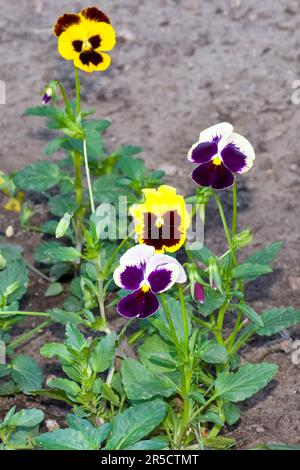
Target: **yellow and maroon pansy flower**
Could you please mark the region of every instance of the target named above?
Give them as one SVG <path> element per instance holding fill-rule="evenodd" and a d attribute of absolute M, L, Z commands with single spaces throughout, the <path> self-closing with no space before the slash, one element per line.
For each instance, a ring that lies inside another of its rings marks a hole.
<path fill-rule="evenodd" d="M 186 239 L 186 232 L 190 224 L 190 217 L 187 211 L 183 196 L 176 194 L 176 189 L 170 186 L 164 185 L 157 189 L 144 189 L 145 200 L 144 203 L 133 206 L 129 211 L 134 218 L 136 235 L 139 243 L 154 247 L 157 253 L 174 252 L 178 250 L 184 243 Z"/>
<path fill-rule="evenodd" d="M 75 67 L 85 71 L 85 72 L 104 71 L 110 66 L 111 60 L 110 56 L 104 52 L 109 51 L 114 48 L 116 41 L 115 29 L 111 26 L 109 18 L 100 10 L 95 7 L 90 7 L 83 10 L 79 13 L 67 13 L 59 17 L 54 27 L 54 33 L 58 40 L 58 50 L 61 56 L 67 60 L 73 60 Z"/>

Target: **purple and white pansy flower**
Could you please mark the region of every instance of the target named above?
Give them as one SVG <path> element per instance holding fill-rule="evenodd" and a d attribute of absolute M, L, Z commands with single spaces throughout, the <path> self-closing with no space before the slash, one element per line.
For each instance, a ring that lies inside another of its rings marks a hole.
<path fill-rule="evenodd" d="M 188 160 L 199 165 L 192 173 L 192 177 L 195 183 L 204 187 L 211 187 L 215 190 L 229 188 L 234 182 L 234 174 L 239 174 L 247 172 L 253 165 L 255 154 L 253 147 L 247 139 L 233 131 L 233 126 L 229 123 L 223 122 L 207 129 L 200 133 L 199 140 L 193 145 L 188 154 Z"/>
<path fill-rule="evenodd" d="M 176 283 L 184 283 L 187 279 L 184 269 L 178 261 L 170 256 L 162 254 L 155 254 L 155 248 L 147 245 L 137 245 L 127 251 L 120 259 L 120 265 L 114 272 L 114 281 L 116 285 L 124 289 L 132 292 L 121 299 L 117 306 L 117 310 L 120 315 L 127 318 L 137 318 L 144 319 L 156 313 L 159 308 L 159 302 L 156 295 L 169 289 Z"/>

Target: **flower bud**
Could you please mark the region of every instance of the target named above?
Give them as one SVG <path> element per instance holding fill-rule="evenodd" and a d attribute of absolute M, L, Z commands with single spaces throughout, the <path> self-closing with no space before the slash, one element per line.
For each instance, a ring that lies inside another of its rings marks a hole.
<path fill-rule="evenodd" d="M 62 218 L 60 220 L 56 228 L 56 233 L 55 231 L 56 238 L 62 238 L 68 229 L 70 224 L 71 219 L 73 215 L 73 213 L 71 212 L 66 212 Z"/>
<path fill-rule="evenodd" d="M 204 303 L 205 297 L 204 292 L 204 288 L 200 283 L 196 282 L 195 284 L 194 291 L 194 296 L 195 300 L 202 304 Z"/>
<path fill-rule="evenodd" d="M 57 81 L 55 80 L 51 80 L 45 87 L 43 91 L 42 104 L 44 105 L 48 104 L 55 94 L 57 85 Z"/>
<path fill-rule="evenodd" d="M 3 270 L 6 266 L 6 260 L 2 253 L 1 252 L 0 250 L 0 270 Z"/>

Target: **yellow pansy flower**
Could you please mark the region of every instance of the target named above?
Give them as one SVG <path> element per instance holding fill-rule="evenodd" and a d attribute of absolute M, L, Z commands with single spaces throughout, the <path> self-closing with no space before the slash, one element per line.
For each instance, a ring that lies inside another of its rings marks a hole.
<path fill-rule="evenodd" d="M 17 192 L 19 193 L 15 196 L 17 197 L 10 197 L 8 201 L 4 205 L 4 209 L 8 211 L 17 212 L 21 212 L 23 200 L 24 200 L 24 193 L 22 192 Z"/>
<path fill-rule="evenodd" d="M 183 196 L 176 194 L 176 189 L 170 186 L 164 185 L 157 189 L 144 189 L 145 200 L 144 203 L 133 206 L 130 210 L 130 214 L 134 217 L 135 223 L 135 229 L 139 243 L 155 247 L 156 253 L 173 252 L 178 250 L 184 243 L 186 239 L 186 232 L 190 224 L 190 217 L 187 211 Z"/>
<path fill-rule="evenodd" d="M 67 60 L 73 60 L 75 67 L 85 71 L 85 72 L 104 71 L 110 66 L 111 60 L 110 56 L 103 52 L 112 50 L 116 43 L 115 29 L 111 26 L 109 18 L 100 10 L 95 7 L 89 7 L 76 14 L 66 13 L 58 19 L 54 27 L 54 33 L 58 38 L 58 50 L 60 55 Z"/>

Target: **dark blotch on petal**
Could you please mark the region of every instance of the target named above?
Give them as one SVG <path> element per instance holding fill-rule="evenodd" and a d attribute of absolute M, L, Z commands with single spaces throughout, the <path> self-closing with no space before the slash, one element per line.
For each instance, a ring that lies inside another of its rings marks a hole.
<path fill-rule="evenodd" d="M 110 24 L 110 21 L 107 15 L 102 11 L 95 7 L 90 7 L 81 11 L 82 16 L 83 16 L 87 19 L 96 21 L 100 22 L 104 22 Z"/>
<path fill-rule="evenodd" d="M 139 288 L 142 281 L 143 281 L 144 275 L 144 267 L 142 266 L 127 266 L 120 276 L 120 280 L 124 288 L 130 290 L 135 290 Z"/>
<path fill-rule="evenodd" d="M 169 284 L 170 284 L 172 276 L 172 273 L 167 269 L 161 268 L 157 268 L 149 274 L 148 279 L 151 289 L 153 293 L 158 293 L 164 291 Z"/>
<path fill-rule="evenodd" d="M 100 47 L 101 43 L 101 39 L 99 35 L 94 35 L 96 36 L 93 36 L 89 38 L 89 42 L 91 45 L 93 49 L 98 49 L 96 48 Z"/>
<path fill-rule="evenodd" d="M 103 60 L 102 56 L 98 53 L 93 50 L 87 50 L 89 51 L 85 51 L 81 52 L 80 57 L 79 55 L 81 62 L 85 65 L 89 65 L 91 61 L 91 63 L 96 66 L 100 64 Z"/>
<path fill-rule="evenodd" d="M 181 222 L 181 218 L 177 211 L 169 211 L 162 215 L 164 223 L 160 228 L 156 227 L 155 225 L 157 217 L 151 213 L 144 213 L 144 232 L 142 236 L 145 244 L 152 246 L 157 250 L 161 250 L 164 246 L 168 247 L 172 247 L 176 245 L 180 242 L 182 234 L 180 230 Z"/>
<path fill-rule="evenodd" d="M 117 310 L 120 315 L 127 318 L 132 318 L 137 317 L 143 319 L 148 317 L 156 313 L 159 307 L 159 303 L 155 295 L 151 291 L 144 293 L 141 289 L 134 292 L 121 299 L 117 306 Z"/>
<path fill-rule="evenodd" d="M 79 15 L 67 13 L 60 17 L 59 17 L 54 27 L 54 34 L 58 37 L 71 26 L 77 24 L 79 24 L 81 20 Z"/>
<path fill-rule="evenodd" d="M 191 159 L 196 163 L 205 163 L 211 160 L 218 152 L 218 148 L 217 143 L 213 142 L 203 142 L 205 143 L 200 143 L 192 152 L 192 154 Z"/>
<path fill-rule="evenodd" d="M 245 167 L 246 165 L 246 161 L 247 161 L 246 157 L 233 143 L 229 144 L 222 150 L 221 155 L 224 163 L 232 172 L 237 173 L 241 172 Z"/>
<path fill-rule="evenodd" d="M 207 187 L 211 187 L 214 189 L 224 189 L 231 186 L 234 181 L 234 177 L 230 170 L 224 165 L 216 165 L 210 162 L 200 165 L 192 172 L 192 177 L 196 184 L 200 186 Z"/>
<path fill-rule="evenodd" d="M 82 49 L 83 41 L 79 40 L 74 40 L 72 43 L 72 45 L 75 51 L 79 53 L 83 50 Z"/>

